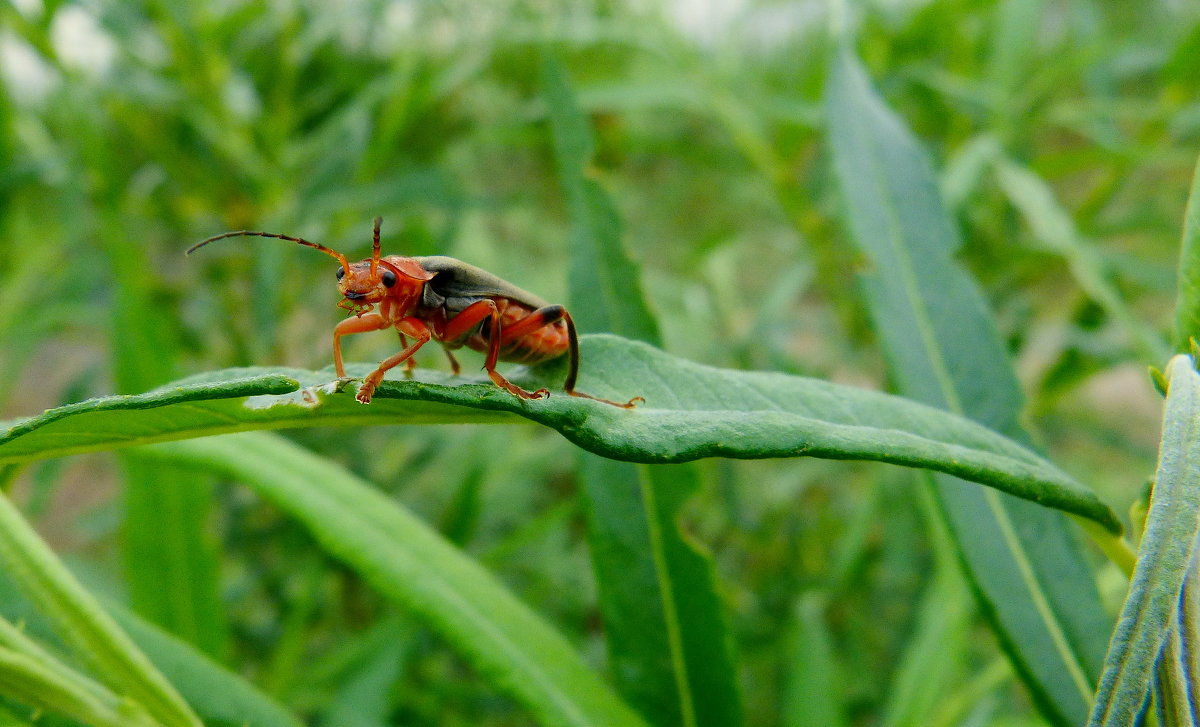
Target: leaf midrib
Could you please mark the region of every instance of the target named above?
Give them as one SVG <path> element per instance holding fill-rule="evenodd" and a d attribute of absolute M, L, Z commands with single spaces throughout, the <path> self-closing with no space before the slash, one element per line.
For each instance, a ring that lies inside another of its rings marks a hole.
<path fill-rule="evenodd" d="M 948 410 L 959 415 L 967 416 L 936 340 L 931 316 L 920 295 L 912 260 L 903 242 L 903 231 L 895 212 L 898 201 L 890 191 L 874 144 L 869 144 L 872 153 L 868 155 L 871 179 L 879 198 L 889 200 L 890 204 L 885 205 L 885 217 L 888 227 L 887 243 L 898 261 L 904 292 L 916 320 L 922 344 Z M 1072 647 L 1053 611 L 999 496 L 998 491 L 989 488 L 985 495 L 986 500 L 1005 536 L 1005 540 L 1030 593 L 1031 598 L 1051 637 L 1055 650 L 1059 652 L 1067 666 L 1073 683 L 1083 697 L 1085 704 L 1092 702 L 1093 694 L 1081 666 L 1081 658 Z M 863 138 L 870 139 L 858 117 L 854 117 L 855 128 Z"/>

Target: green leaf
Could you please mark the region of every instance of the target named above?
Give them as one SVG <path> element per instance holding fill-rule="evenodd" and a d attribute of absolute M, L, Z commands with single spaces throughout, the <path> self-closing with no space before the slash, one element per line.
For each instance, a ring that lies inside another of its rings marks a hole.
<path fill-rule="evenodd" d="M 122 460 L 123 515 L 121 544 L 130 599 L 135 610 L 217 657 L 226 647 L 226 625 L 219 591 L 217 549 L 205 530 L 212 504 L 209 482 L 158 467 L 152 468 Z M 123 219 L 108 205 L 97 210 L 97 236 L 108 256 L 115 288 L 112 311 L 113 372 L 119 392 L 138 392 L 178 378 L 179 327 L 168 308 L 158 303 L 162 281 L 145 273 L 153 267 L 145 242 L 123 232 Z M 172 487 L 162 487 L 162 481 L 171 481 Z"/>
<path fill-rule="evenodd" d="M 1191 356 L 1174 356 L 1168 367 L 1169 388 L 1164 413 L 1162 440 L 1151 505 L 1131 584 L 1105 662 L 1088 727 L 1117 727 L 1134 724 L 1151 688 L 1155 665 L 1170 633 L 1176 629 L 1181 593 L 1193 560 L 1200 531 L 1200 413 L 1200 379 Z"/>
<path fill-rule="evenodd" d="M 544 724 L 613 727 L 644 724 L 588 668 L 562 636 L 516 598 L 499 581 L 419 519 L 396 505 L 392 500 L 346 470 L 279 437 L 264 432 L 163 444 L 141 450 L 142 455 L 194 466 L 236 478 L 305 525 L 325 550 L 357 571 L 374 588 L 421 618 L 445 638 L 492 683 L 519 698 Z"/>
<path fill-rule="evenodd" d="M 51 620 L 57 632 L 80 660 L 90 666 L 94 675 L 117 694 L 135 701 L 159 722 L 168 727 L 199 727 L 200 721 L 172 686 L 103 609 L 93 596 L 85 590 L 20 514 L 7 497 L 0 494 L 0 563 L 38 610 Z M 12 663 L 12 669 L 24 669 L 23 663 Z"/>
<path fill-rule="evenodd" d="M 644 395 L 648 402 L 631 411 L 559 394 L 537 402 L 517 399 L 488 382 L 468 383 L 444 373 L 423 371 L 412 381 L 384 381 L 369 407 L 355 401 L 352 390 L 330 394 L 332 374 L 291 369 L 236 369 L 210 373 L 148 394 L 100 398 L 51 410 L 37 417 L 0 424 L 0 464 L 229 432 L 304 426 L 514 422 L 522 417 L 549 426 L 585 449 L 610 458 L 647 463 L 675 463 L 713 456 L 740 458 L 802 457 L 880 461 L 949 473 L 1091 519 L 1119 533 L 1118 517 L 1091 491 L 1030 450 L 968 419 L 897 396 L 804 377 L 719 369 L 676 358 L 644 344 L 598 334 L 582 338 L 583 388 L 603 396 Z M 549 371 L 514 373 L 513 379 L 527 386 L 551 384 Z M 352 374 L 363 375 L 375 366 L 360 363 L 349 367 Z"/>
<path fill-rule="evenodd" d="M 567 200 L 571 223 L 571 253 L 569 275 L 571 287 L 577 297 L 587 296 L 589 305 L 573 305 L 571 313 L 582 330 L 617 333 L 653 344 L 659 344 L 660 335 L 654 318 L 647 307 L 639 285 L 640 273 L 635 263 L 623 249 L 619 220 L 608 196 L 596 181 L 587 176 L 594 148 L 591 133 L 574 97 L 562 66 L 548 53 L 543 60 L 542 79 L 549 116 L 559 181 Z"/>
<path fill-rule="evenodd" d="M 65 664 L 44 647 L 6 619 L 0 619 L 0 681 L 3 695 L 39 709 L 72 716 L 90 725 L 115 725 L 119 727 L 133 723 L 150 726 L 157 724 L 139 705 L 129 700 L 122 701 L 106 687 Z"/>
<path fill-rule="evenodd" d="M 392 686 L 400 677 L 409 647 L 403 639 L 404 633 L 397 628 L 392 628 L 392 638 L 380 640 L 370 654 L 340 684 L 334 697 L 324 712 L 320 724 L 330 727 L 384 727 L 389 724 L 388 714 L 392 705 Z"/>
<path fill-rule="evenodd" d="M 1064 259 L 1079 287 L 1109 315 L 1126 333 L 1144 360 L 1159 362 L 1169 355 L 1168 347 L 1159 335 L 1146 323 L 1140 320 L 1127 303 L 1112 279 L 1112 275 L 1094 242 L 1083 237 L 1067 211 L 1055 197 L 1050 185 L 1031 170 L 1002 155 L 994 157 L 997 180 L 1010 201 L 1025 218 L 1036 238 L 1051 251 Z"/>
<path fill-rule="evenodd" d="M 708 552 L 680 531 L 679 514 L 683 504 L 697 491 L 699 480 L 692 466 L 637 466 L 585 454 L 580 474 L 585 487 L 589 533 L 613 671 L 624 696 L 655 724 L 734 725 L 742 720 L 727 623 L 717 591 L 714 565 Z"/>
<path fill-rule="evenodd" d="M 904 124 L 877 96 L 849 47 L 840 47 L 832 58 L 827 90 L 828 116 L 834 164 L 852 237 L 866 261 L 861 278 L 870 313 L 899 391 L 914 399 L 965 415 L 1026 444 L 1030 441 L 1018 422 L 1023 400 L 1004 348 L 977 285 L 953 258 L 961 241 L 940 200 L 928 157 Z M 1092 576 L 1066 523 L 1054 513 L 993 491 L 965 487 L 956 478 L 939 475 L 933 478 L 940 508 L 957 543 L 970 582 L 1016 668 L 1046 716 L 1058 725 L 1079 724 L 1087 713 L 1093 680 L 1109 629 Z"/>
<path fill-rule="evenodd" d="M 1198 160 L 1193 176 L 1185 216 L 1178 273 L 1174 346 L 1177 351 L 1187 351 L 1189 338 L 1200 338 L 1200 160 Z"/>
<path fill-rule="evenodd" d="M 792 632 L 788 640 L 788 660 L 783 698 L 783 723 L 790 725 L 821 725 L 825 727 L 844 727 L 848 724 L 844 704 L 847 683 L 845 671 L 839 661 L 833 637 L 825 618 L 826 598 L 824 594 L 808 593 L 799 598 L 793 608 Z"/>
<path fill-rule="evenodd" d="M 121 607 L 110 606 L 110 612 L 114 618 L 155 665 L 178 689 L 208 727 L 301 727 L 302 722 L 249 682 L 214 661 L 202 651 Z"/>
<path fill-rule="evenodd" d="M 122 540 L 130 601 L 139 613 L 215 657 L 220 657 L 225 647 L 226 626 L 217 588 L 217 562 L 215 544 L 206 532 L 213 500 L 211 484 L 195 473 L 184 474 L 168 466 L 123 459 L 120 466 L 124 477 Z"/>
<path fill-rule="evenodd" d="M 31 656 L 0 647 L 0 692 L 6 697 L 38 709 L 69 716 L 95 727 L 155 727 L 159 724 L 136 704 L 121 700 L 111 693 L 96 694 L 89 690 L 79 688 L 79 683 L 68 674 L 52 668 Z"/>
<path fill-rule="evenodd" d="M 948 533 L 937 517 L 931 497 L 926 497 L 924 509 L 934 516 L 931 520 L 931 545 L 935 554 L 932 575 L 917 607 L 915 623 L 895 668 L 881 727 L 905 727 L 930 724 L 956 680 L 963 672 L 972 614 L 970 597 L 954 559 L 954 551 Z"/>
<path fill-rule="evenodd" d="M 610 460 L 580 452 L 581 494 L 588 524 L 588 535 L 613 672 L 622 695 L 655 725 L 711 725 L 729 727 L 741 723 L 741 708 L 728 624 L 719 599 L 713 560 L 698 544 L 685 540 L 679 522 L 681 507 L 699 488 L 698 475 L 690 465 L 649 467 Z M 640 270 L 623 248 L 618 216 L 602 186 L 586 176 L 593 148 L 592 136 L 561 65 L 547 50 L 542 71 L 559 176 L 571 217 L 571 311 L 580 327 L 594 331 L 610 331 L 658 345 L 661 338 L 639 287 Z"/>

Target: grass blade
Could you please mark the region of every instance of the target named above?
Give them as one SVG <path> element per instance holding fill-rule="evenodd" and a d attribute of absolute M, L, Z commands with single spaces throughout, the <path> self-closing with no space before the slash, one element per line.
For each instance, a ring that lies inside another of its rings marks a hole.
<path fill-rule="evenodd" d="M 90 665 L 94 674 L 115 692 L 139 703 L 157 720 L 168 727 L 199 727 L 200 721 L 172 686 L 96 601 L 75 579 L 19 513 L 6 496 L 0 496 L 0 563 L 40 611 L 50 619 L 59 634 L 81 660 Z"/>
<path fill-rule="evenodd" d="M 1106 659 L 1094 706 L 1088 723 L 1089 727 L 1119 727 L 1134 724 L 1151 688 L 1155 665 L 1170 633 L 1178 631 L 1177 619 L 1184 582 L 1192 564 L 1200 529 L 1200 402 L 1200 379 L 1191 356 L 1174 356 L 1168 367 L 1169 386 L 1164 413 L 1162 440 L 1151 505 L 1132 580 Z"/>
<path fill-rule="evenodd" d="M 240 727 L 301 727 L 301 721 L 249 682 L 216 662 L 193 645 L 163 630 L 157 626 L 120 607 L 112 607 L 109 612 L 155 665 L 179 690 L 182 695 L 209 727 L 217 725 L 236 725 Z"/>
<path fill-rule="evenodd" d="M 369 408 L 357 403 L 351 390 L 331 394 L 331 373 L 286 369 L 236 369 L 211 373 L 147 394 L 96 399 L 55 409 L 29 419 L 0 423 L 0 464 L 215 434 L 286 427 L 518 422 L 523 418 L 554 428 L 581 448 L 610 458 L 645 463 L 678 463 L 711 456 L 754 458 L 810 456 L 835 459 L 866 459 L 942 471 L 1093 520 L 1114 533 L 1122 528 L 1115 514 L 1088 489 L 1032 451 L 968 419 L 903 398 L 804 377 L 725 370 L 691 363 L 638 343 L 599 334 L 580 341 L 586 368 L 580 385 L 600 395 L 616 396 L 624 390 L 645 394 L 648 403 L 631 411 L 560 395 L 537 401 L 518 400 L 490 383 L 470 383 L 436 372 L 421 372 L 411 381 L 384 381 Z M 512 374 L 512 379 L 525 386 L 555 385 L 552 370 Z M 351 374 L 365 375 L 373 365 L 350 365 Z"/>
<path fill-rule="evenodd" d="M 226 648 L 226 626 L 217 577 L 218 564 L 215 545 L 204 531 L 212 503 L 210 484 L 194 475 L 122 460 L 123 504 L 122 542 L 126 579 L 133 608 L 143 615 L 216 657 Z M 178 346 L 177 326 L 164 306 L 156 305 L 158 281 L 144 273 L 152 268 L 145 242 L 128 235 L 119 216 L 106 210 L 99 215 L 98 234 L 107 251 L 116 287 L 113 309 L 113 370 L 119 391 L 141 391 L 170 381 L 180 375 L 174 362 Z M 99 141 L 88 149 L 95 154 L 109 145 Z M 162 487 L 162 481 L 172 482 L 172 487 Z"/>
<path fill-rule="evenodd" d="M 713 559 L 697 544 L 685 539 L 679 524 L 680 509 L 700 484 L 692 466 L 639 466 L 580 453 L 580 473 L 589 540 L 613 671 L 622 694 L 654 724 L 731 726 L 741 723 L 740 699 L 728 625 L 718 597 Z M 559 177 L 571 216 L 571 309 L 578 325 L 585 330 L 617 333 L 657 345 L 660 334 L 639 287 L 640 269 L 623 249 L 618 216 L 605 190 L 586 174 L 593 152 L 592 134 L 572 92 L 564 67 L 548 52 L 541 68 Z"/>
<path fill-rule="evenodd" d="M 852 237 L 870 263 L 861 278 L 872 319 L 899 390 L 909 397 L 965 415 L 1025 443 L 1029 441 L 1018 423 L 1022 398 L 1001 341 L 976 285 L 952 256 L 959 245 L 958 235 L 942 205 L 928 159 L 909 131 L 873 91 L 863 69 L 848 46 L 835 50 L 827 90 L 830 135 L 835 167 Z M 1108 629 L 1093 578 L 1064 521 L 1051 511 L 994 492 L 963 487 L 954 477 L 934 476 L 940 508 L 957 543 L 970 581 L 1011 659 L 1045 715 L 1057 725 L 1078 725 L 1087 713 L 1093 680 Z"/>
<path fill-rule="evenodd" d="M 1176 351 L 1187 351 L 1189 338 L 1200 338 L 1200 160 L 1198 160 L 1193 176 L 1185 214 L 1178 276 L 1174 344 Z"/>
<path fill-rule="evenodd" d="M 543 724 L 606 727 L 638 727 L 644 723 L 588 668 L 562 636 L 516 598 L 499 581 L 413 515 L 346 470 L 279 437 L 265 433 L 163 444 L 141 450 L 143 455 L 194 466 L 236 478 L 304 524 L 330 554 L 348 564 L 383 595 L 409 609 L 455 646 L 490 682 L 519 699 Z"/>

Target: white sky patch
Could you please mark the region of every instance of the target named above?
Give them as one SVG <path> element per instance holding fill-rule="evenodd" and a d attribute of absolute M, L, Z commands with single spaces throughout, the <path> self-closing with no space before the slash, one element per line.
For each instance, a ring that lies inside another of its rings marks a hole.
<path fill-rule="evenodd" d="M 747 0 L 675 0 L 666 5 L 666 10 L 680 31 L 701 43 L 708 45 L 718 44 L 733 23 L 747 8 Z"/>
<path fill-rule="evenodd" d="M 40 17 L 44 9 L 44 6 L 41 0 L 12 0 L 12 4 L 25 18 L 33 18 Z"/>
<path fill-rule="evenodd" d="M 116 45 L 110 36 L 103 30 L 95 16 L 85 8 L 75 5 L 66 5 L 55 14 L 51 27 L 51 39 L 56 50 L 65 65 L 95 76 L 105 75 L 112 66 L 116 55 Z"/>
<path fill-rule="evenodd" d="M 22 39 L 9 32 L 5 32 L 0 35 L 0 71 L 15 100 L 25 103 L 36 104 L 43 100 L 59 81 L 58 73 L 50 66 Z"/>

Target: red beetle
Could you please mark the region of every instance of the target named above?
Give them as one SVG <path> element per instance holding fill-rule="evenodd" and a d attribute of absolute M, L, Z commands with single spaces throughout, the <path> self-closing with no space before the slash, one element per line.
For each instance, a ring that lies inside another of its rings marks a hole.
<path fill-rule="evenodd" d="M 258 236 L 290 241 L 319 250 L 337 259 L 341 264 L 337 272 L 339 291 L 344 298 L 337 305 L 353 314 L 335 327 L 333 345 L 335 369 L 339 377 L 346 378 L 341 349 L 342 336 L 394 327 L 400 334 L 402 350 L 384 361 L 366 377 L 355 398 L 367 405 L 387 371 L 404 362 L 411 371 L 415 352 L 433 338 L 444 346 L 456 376 L 461 370 L 451 351 L 465 346 L 487 354 L 484 367 L 494 384 L 523 399 L 542 399 L 550 394 L 545 388 L 530 393 L 509 381 L 495 369 L 499 360 L 533 364 L 568 354 L 568 372 L 564 385 L 565 393 L 628 409 L 645 400 L 638 396 L 622 404 L 575 390 L 579 362 L 577 333 L 570 315 L 562 305 L 554 305 L 482 269 L 447 256 L 408 257 L 380 255 L 380 217 L 374 219 L 373 252 L 371 258 L 350 264 L 343 254 L 314 242 L 281 234 L 250 231 L 228 232 L 205 239 L 187 250 L 187 255 L 214 241 L 235 236 Z"/>

